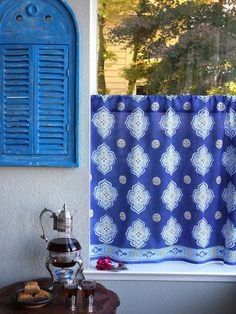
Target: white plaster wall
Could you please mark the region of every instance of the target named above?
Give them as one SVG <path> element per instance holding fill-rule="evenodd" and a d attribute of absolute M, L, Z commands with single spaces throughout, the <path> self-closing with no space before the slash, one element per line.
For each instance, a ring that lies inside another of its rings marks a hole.
<path fill-rule="evenodd" d="M 44 207 L 57 210 L 62 208 L 64 202 L 68 205 L 69 209 L 77 210 L 74 219 L 74 234 L 80 240 L 83 250 L 82 254 L 85 260 L 85 265 L 87 265 L 88 248 L 89 238 L 89 217 L 88 213 L 89 207 L 89 110 L 90 106 L 89 75 L 89 19 L 90 13 L 89 0 L 70 0 L 69 2 L 78 15 L 81 33 L 81 82 L 80 121 L 80 167 L 75 169 L 37 168 L 10 167 L 8 168 L 0 167 L 0 286 L 19 280 L 25 280 L 29 278 L 40 277 L 49 274 L 45 271 L 44 262 L 47 252 L 45 242 L 40 238 L 41 232 L 38 218 L 41 211 Z"/>
<path fill-rule="evenodd" d="M 134 282 L 121 281 L 117 282 L 102 282 L 106 287 L 111 289 L 119 295 L 121 303 L 116 314 L 236 314 L 236 300 L 235 296 L 236 288 L 236 283 L 201 282 L 152 282 L 138 281 Z"/>

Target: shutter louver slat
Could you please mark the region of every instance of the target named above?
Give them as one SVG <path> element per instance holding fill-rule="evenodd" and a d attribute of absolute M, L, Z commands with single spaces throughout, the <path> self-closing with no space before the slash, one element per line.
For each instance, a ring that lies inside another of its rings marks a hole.
<path fill-rule="evenodd" d="M 67 70 L 68 54 L 67 46 L 54 46 L 49 48 L 40 46 L 37 49 L 36 53 L 38 64 L 38 85 L 36 94 L 38 98 L 37 118 L 38 120 L 37 141 L 36 145 L 37 149 L 36 154 L 45 154 L 50 155 L 54 154 L 65 155 L 67 154 L 67 133 L 66 129 L 67 121 L 67 112 L 68 100 L 66 91 L 67 89 L 67 81 L 68 79 L 66 74 Z"/>
<path fill-rule="evenodd" d="M 30 84 L 30 64 L 29 57 L 31 52 L 30 48 L 26 46 L 22 47 L 6 46 L 3 50 L 3 102 L 4 106 L 3 111 L 3 152 L 7 155 L 15 154 L 19 155 L 32 154 L 32 145 L 30 121 L 32 114 L 32 106 L 30 106 L 31 97 L 29 88 Z"/>

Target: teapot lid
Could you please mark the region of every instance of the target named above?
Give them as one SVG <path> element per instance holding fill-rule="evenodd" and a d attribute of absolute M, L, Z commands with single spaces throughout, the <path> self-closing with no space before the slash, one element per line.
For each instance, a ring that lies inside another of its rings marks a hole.
<path fill-rule="evenodd" d="M 70 212 L 67 208 L 66 204 L 64 204 L 63 210 L 59 213 L 57 221 L 57 230 L 60 232 L 72 232 L 73 225 L 73 218 L 71 213 Z"/>

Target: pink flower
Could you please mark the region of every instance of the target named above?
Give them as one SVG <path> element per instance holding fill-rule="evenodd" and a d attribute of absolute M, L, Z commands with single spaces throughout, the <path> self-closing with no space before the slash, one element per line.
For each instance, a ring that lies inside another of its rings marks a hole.
<path fill-rule="evenodd" d="M 127 269 L 123 262 L 121 261 L 118 262 L 118 266 L 116 267 L 114 267 L 109 256 L 107 257 L 102 257 L 97 260 L 96 268 L 99 270 L 122 270 Z"/>
<path fill-rule="evenodd" d="M 110 257 L 102 257 L 98 259 L 96 267 L 99 270 L 111 270 L 113 267 L 111 262 Z"/>

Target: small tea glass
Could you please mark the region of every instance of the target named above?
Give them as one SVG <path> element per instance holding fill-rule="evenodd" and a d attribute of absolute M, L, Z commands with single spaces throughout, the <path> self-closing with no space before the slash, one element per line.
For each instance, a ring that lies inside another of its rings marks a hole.
<path fill-rule="evenodd" d="M 66 307 L 72 311 L 75 311 L 77 307 L 77 299 L 78 293 L 79 281 L 75 279 L 73 280 L 67 280 L 64 284 L 64 294 Z"/>
<path fill-rule="evenodd" d="M 83 280 L 81 284 L 82 290 L 82 295 L 85 302 L 86 308 L 88 311 L 88 313 L 93 313 L 94 311 L 94 297 L 96 285 L 96 281 L 92 280 Z"/>

